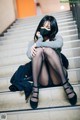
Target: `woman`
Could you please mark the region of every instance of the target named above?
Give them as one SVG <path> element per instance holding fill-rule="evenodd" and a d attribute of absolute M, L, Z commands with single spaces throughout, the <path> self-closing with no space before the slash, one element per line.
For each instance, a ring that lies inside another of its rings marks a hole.
<path fill-rule="evenodd" d="M 73 105 L 75 105 L 77 101 L 77 96 L 73 89 L 73 88 L 66 77 L 61 59 L 61 54 L 60 54 L 62 46 L 63 46 L 63 40 L 61 36 L 57 34 L 58 32 L 58 27 L 56 19 L 52 16 L 49 16 L 47 15 L 43 17 L 38 26 L 34 36 L 34 41 L 29 44 L 27 54 L 30 59 L 32 59 L 32 64 L 33 82 L 33 91 L 30 100 L 30 104 L 33 109 L 37 108 L 39 99 L 38 97 L 39 95 L 39 85 L 45 86 L 52 85 L 52 86 L 57 85 L 62 85 L 67 95 L 69 102 Z"/>

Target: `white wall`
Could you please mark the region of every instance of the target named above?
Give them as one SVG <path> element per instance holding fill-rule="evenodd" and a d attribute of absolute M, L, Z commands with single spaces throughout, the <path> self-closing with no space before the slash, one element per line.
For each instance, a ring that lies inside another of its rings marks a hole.
<path fill-rule="evenodd" d="M 12 23 L 15 19 L 15 11 L 14 2 L 16 1 L 12 0 L 0 0 L 0 34 Z"/>
<path fill-rule="evenodd" d="M 69 10 L 69 8 L 70 10 L 69 3 L 60 3 L 60 0 L 37 0 L 37 2 L 39 2 L 41 6 L 42 13 L 56 12 Z M 62 5 L 62 10 L 61 8 Z M 63 7 L 64 5 L 64 9 Z"/>

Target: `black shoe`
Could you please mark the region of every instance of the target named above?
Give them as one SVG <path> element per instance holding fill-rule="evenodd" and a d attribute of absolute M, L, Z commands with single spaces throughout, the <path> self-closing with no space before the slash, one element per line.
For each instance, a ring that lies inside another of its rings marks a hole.
<path fill-rule="evenodd" d="M 38 99 L 39 93 L 39 88 L 37 86 L 33 86 L 33 90 L 31 98 L 30 97 L 30 104 L 33 109 L 36 109 L 38 105 L 38 101 L 39 97 Z M 35 92 L 37 94 L 38 95 L 34 96 Z M 31 99 L 34 99 L 34 101 L 32 100 Z M 36 89 L 37 89 L 37 90 L 36 91 Z M 35 100 L 36 100 L 36 101 L 35 102 Z"/>
<path fill-rule="evenodd" d="M 73 88 L 69 82 L 68 81 L 64 83 L 63 86 L 66 93 L 69 101 L 71 105 L 75 105 L 77 101 L 77 96 L 74 90 L 73 89 Z M 69 96 L 72 94 L 74 94 L 74 96 L 72 97 Z M 69 92 L 69 90 L 70 90 L 70 91 Z"/>

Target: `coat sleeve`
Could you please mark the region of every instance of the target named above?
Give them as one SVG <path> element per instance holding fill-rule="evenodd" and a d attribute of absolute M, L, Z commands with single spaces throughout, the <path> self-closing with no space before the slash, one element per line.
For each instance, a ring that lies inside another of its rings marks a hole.
<path fill-rule="evenodd" d="M 27 50 L 27 52 L 26 53 L 28 58 L 31 59 L 32 59 L 31 52 L 31 48 L 34 43 L 35 42 L 31 41 L 28 43 Z"/>
<path fill-rule="evenodd" d="M 34 43 L 34 41 L 30 41 L 28 44 L 28 46 L 27 53 L 26 53 L 29 59 L 32 59 L 31 52 L 31 48 Z M 43 37 L 41 35 L 39 36 L 37 41 L 40 42 L 42 42 L 43 41 Z M 37 42 L 36 41 L 36 43 L 37 43 Z"/>
<path fill-rule="evenodd" d="M 49 41 L 41 42 L 37 41 L 36 43 L 37 47 L 48 47 L 56 49 L 61 48 L 62 48 L 63 44 L 63 40 L 62 36 L 58 35 L 54 38 L 54 40 L 53 41 Z"/>

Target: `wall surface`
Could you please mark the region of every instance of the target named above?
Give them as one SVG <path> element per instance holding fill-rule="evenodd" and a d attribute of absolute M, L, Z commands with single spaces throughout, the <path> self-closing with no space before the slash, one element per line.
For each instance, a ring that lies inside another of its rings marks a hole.
<path fill-rule="evenodd" d="M 37 0 L 37 2 L 39 2 L 41 6 L 42 12 L 43 13 L 56 12 L 58 12 L 68 10 L 70 9 L 69 4 L 70 3 L 60 3 L 60 0 Z"/>
<path fill-rule="evenodd" d="M 0 0 L 0 34 L 12 23 L 15 19 L 15 13 L 14 4 L 14 0 Z"/>

